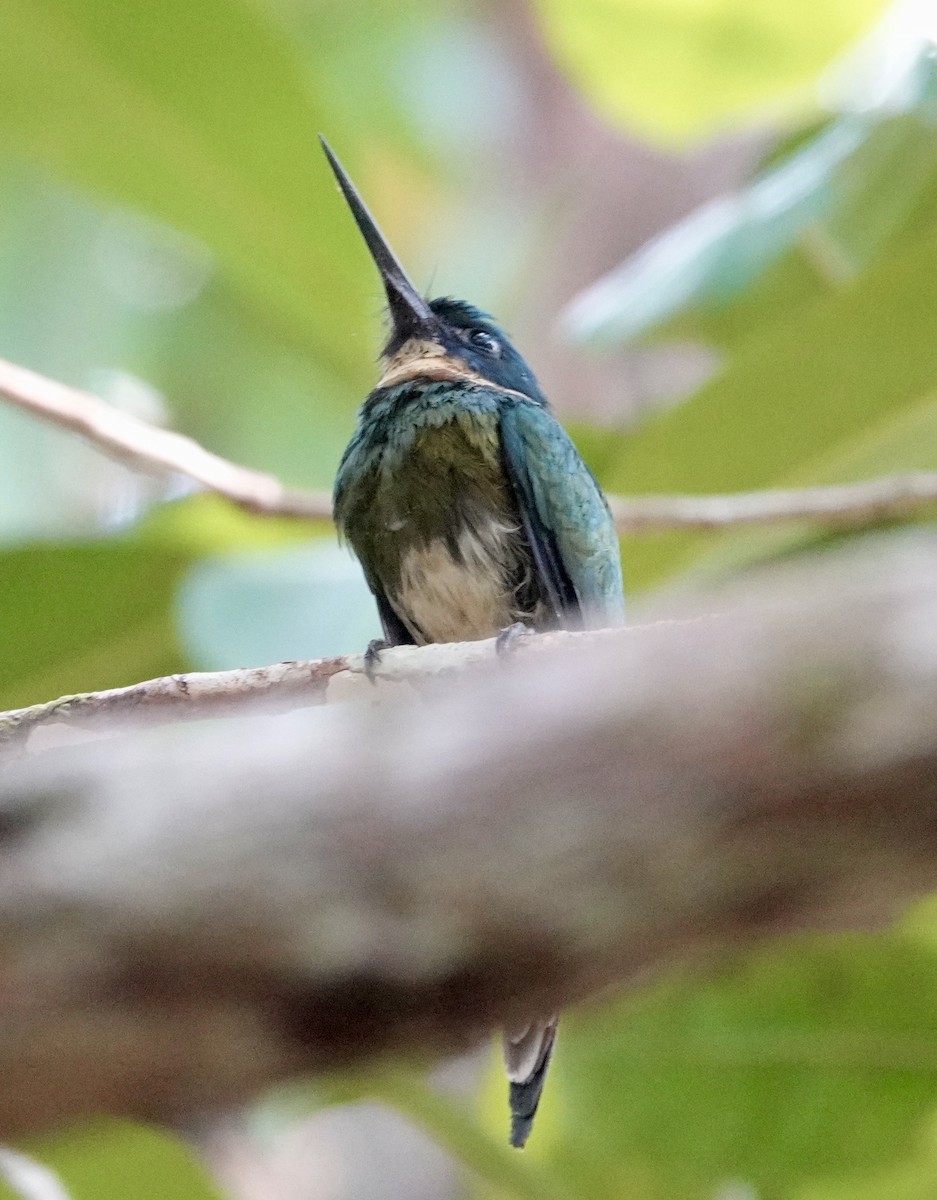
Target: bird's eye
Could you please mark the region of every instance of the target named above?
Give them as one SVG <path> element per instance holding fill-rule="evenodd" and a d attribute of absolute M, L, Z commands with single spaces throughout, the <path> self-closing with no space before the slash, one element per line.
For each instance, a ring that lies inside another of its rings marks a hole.
<path fill-rule="evenodd" d="M 470 332 L 469 340 L 473 346 L 494 357 L 500 356 L 501 352 L 501 343 L 492 335 L 486 331 L 481 329 L 475 329 Z"/>

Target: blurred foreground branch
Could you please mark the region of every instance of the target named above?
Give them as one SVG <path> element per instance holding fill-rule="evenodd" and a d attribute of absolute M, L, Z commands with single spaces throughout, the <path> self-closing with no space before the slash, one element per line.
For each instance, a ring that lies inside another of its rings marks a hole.
<path fill-rule="evenodd" d="M 176 432 L 161 429 L 117 409 L 89 393 L 82 392 L 0 359 L 0 396 L 36 416 L 80 434 L 112 456 L 137 469 L 158 473 L 175 472 L 186 476 L 244 509 L 267 515 L 322 520 L 331 519 L 331 498 L 327 493 L 290 490 L 273 476 L 234 464 L 207 451 L 191 439 Z M 913 516 L 937 507 L 937 472 L 914 472 L 852 484 L 791 490 L 771 490 L 723 495 L 608 497 L 619 532 L 638 534 L 670 529 L 708 529 L 789 521 L 812 521 L 839 527 L 855 527 Z"/>
<path fill-rule="evenodd" d="M 274 1080 L 403 1051 L 432 1055 L 458 1049 L 502 1022 L 565 1004 L 660 968 L 772 934 L 886 915 L 892 903 L 937 882 L 937 550 L 932 543 L 879 541 L 856 559 L 821 562 L 799 574 L 773 575 L 763 589 L 707 598 L 695 618 L 523 647 L 513 661 L 395 691 L 394 705 L 355 704 L 135 732 L 21 758 L 3 771 L 0 810 L 0 1138 L 102 1110 L 164 1120 L 239 1100 Z M 457 664 L 462 647 L 407 650 L 410 664 L 424 654 Z M 390 650 L 386 670 L 402 679 L 401 657 Z"/>

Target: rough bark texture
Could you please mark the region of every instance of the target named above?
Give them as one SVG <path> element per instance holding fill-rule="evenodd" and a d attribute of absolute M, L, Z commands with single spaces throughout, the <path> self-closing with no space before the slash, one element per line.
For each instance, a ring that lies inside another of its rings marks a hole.
<path fill-rule="evenodd" d="M 865 559 L 779 579 L 756 591 L 706 599 L 701 616 L 522 650 L 515 660 L 394 692 L 394 704 L 352 704 L 136 733 L 27 756 L 5 768 L 0 809 L 0 1137 L 102 1110 L 165 1119 L 239 1099 L 273 1080 L 405 1049 L 431 1055 L 461 1047 L 501 1023 L 571 1002 L 654 969 L 778 932 L 867 919 L 937 879 L 937 556 L 916 546 L 887 550 L 876 544 Z M 441 663 L 460 648 L 430 647 Z"/>

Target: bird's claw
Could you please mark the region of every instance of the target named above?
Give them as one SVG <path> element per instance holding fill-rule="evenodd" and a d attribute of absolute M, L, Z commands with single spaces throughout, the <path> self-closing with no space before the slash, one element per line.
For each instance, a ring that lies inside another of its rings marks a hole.
<path fill-rule="evenodd" d="M 381 661 L 381 653 L 389 647 L 390 643 L 383 639 L 371 639 L 364 654 L 364 672 L 371 684 L 376 685 L 376 673 Z"/>
<path fill-rule="evenodd" d="M 534 629 L 519 621 L 513 623 L 500 631 L 497 635 L 495 641 L 496 654 L 500 657 L 504 657 L 514 652 L 520 643 L 535 633 Z"/>

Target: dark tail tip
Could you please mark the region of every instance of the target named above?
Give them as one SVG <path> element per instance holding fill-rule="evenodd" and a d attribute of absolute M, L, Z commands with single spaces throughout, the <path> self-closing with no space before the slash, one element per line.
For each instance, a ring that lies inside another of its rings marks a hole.
<path fill-rule="evenodd" d="M 530 1079 L 522 1083 L 511 1083 L 509 1089 L 509 1102 L 511 1114 L 511 1129 L 509 1141 L 511 1146 L 520 1149 L 524 1148 L 531 1131 L 543 1089 L 546 1072 L 549 1061 L 549 1054 L 546 1059 Z"/>

